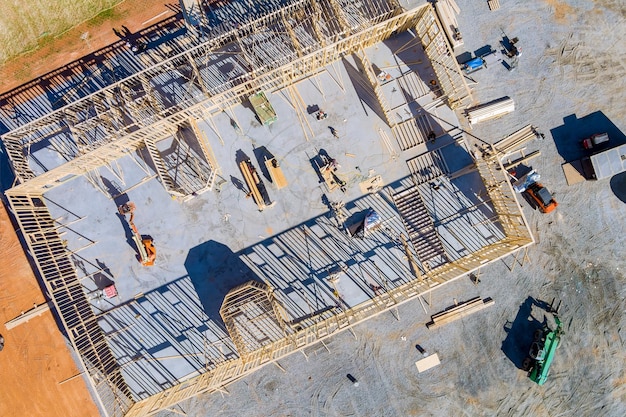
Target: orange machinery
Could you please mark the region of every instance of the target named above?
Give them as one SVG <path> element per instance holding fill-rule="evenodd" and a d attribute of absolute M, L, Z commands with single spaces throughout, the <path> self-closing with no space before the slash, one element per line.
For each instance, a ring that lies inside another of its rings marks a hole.
<path fill-rule="evenodd" d="M 123 216 L 130 214 L 128 222 L 133 233 L 132 238 L 137 248 L 141 264 L 145 266 L 153 266 L 156 258 L 156 249 L 154 245 L 152 237 L 142 237 L 139 233 L 134 223 L 134 213 L 136 206 L 131 201 L 118 207 L 119 213 Z"/>

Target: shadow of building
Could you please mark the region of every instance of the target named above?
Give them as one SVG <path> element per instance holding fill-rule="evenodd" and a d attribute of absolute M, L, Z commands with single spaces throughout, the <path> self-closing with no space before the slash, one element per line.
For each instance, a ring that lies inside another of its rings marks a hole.
<path fill-rule="evenodd" d="M 220 316 L 219 311 L 225 296 L 232 288 L 251 280 L 259 281 L 258 277 L 254 274 L 246 264 L 242 262 L 238 255 L 232 252 L 228 246 L 212 240 L 210 240 L 192 248 L 189 252 L 184 264 L 186 269 L 204 309 L 206 316 L 223 326 L 223 322 Z"/>
<path fill-rule="evenodd" d="M 587 154 L 581 143 L 582 140 L 596 133 L 607 133 L 610 139 L 607 147 L 612 148 L 620 145 L 626 143 L 626 135 L 600 110 L 579 118 L 574 114 L 564 117 L 563 124 L 554 128 L 550 131 L 557 150 L 565 162 L 569 162 L 580 159 Z"/>

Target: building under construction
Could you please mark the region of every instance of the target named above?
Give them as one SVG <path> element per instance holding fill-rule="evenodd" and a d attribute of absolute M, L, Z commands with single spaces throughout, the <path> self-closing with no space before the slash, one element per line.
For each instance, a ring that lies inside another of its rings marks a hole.
<path fill-rule="evenodd" d="M 107 416 L 148 416 L 198 394 L 222 390 L 232 381 L 361 322 L 509 255 L 516 259 L 533 240 L 497 152 L 477 152 L 468 146 L 458 115 L 471 104 L 470 92 L 453 54 L 454 38 L 431 3 L 406 11 L 394 0 L 267 0 L 248 13 L 230 4 L 203 4 L 186 15 L 190 40 L 168 46 L 164 59 L 156 59 L 149 48 L 123 71 L 123 54 L 68 86 L 57 79 L 44 88 L 1 100 L 0 119 L 11 130 L 2 137 L 16 180 L 5 195 L 30 255 L 103 412 Z M 265 119 L 249 99 L 261 91 L 271 105 L 271 117 Z M 157 251 L 152 267 L 141 261 L 141 241 L 153 241 Z M 118 209 L 133 201 L 132 229 Z M 104 77 L 107 71 L 125 74 L 119 81 Z"/>

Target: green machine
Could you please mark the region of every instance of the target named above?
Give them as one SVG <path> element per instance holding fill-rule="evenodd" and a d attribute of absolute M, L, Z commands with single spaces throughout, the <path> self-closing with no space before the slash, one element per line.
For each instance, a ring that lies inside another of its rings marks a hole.
<path fill-rule="evenodd" d="M 547 380 L 551 366 L 555 356 L 557 348 L 559 347 L 563 333 L 562 328 L 562 324 L 558 316 L 558 307 L 554 310 L 551 303 L 550 310 L 553 314 L 556 327 L 553 331 L 546 325 L 541 329 L 535 331 L 532 343 L 529 352 L 529 356 L 524 360 L 523 368 L 528 371 L 528 375 L 531 380 L 539 385 L 543 385 Z"/>
<path fill-rule="evenodd" d="M 277 115 L 263 91 L 260 91 L 250 96 L 249 95 L 249 100 L 253 107 L 255 112 L 258 117 L 260 122 L 264 125 L 268 126 L 273 123 L 277 120 Z"/>

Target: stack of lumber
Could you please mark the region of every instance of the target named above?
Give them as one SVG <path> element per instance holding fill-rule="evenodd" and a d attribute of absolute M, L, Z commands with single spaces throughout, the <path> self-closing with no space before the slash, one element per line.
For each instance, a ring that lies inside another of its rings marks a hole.
<path fill-rule="evenodd" d="M 534 126 L 530 125 L 527 125 L 503 139 L 497 142 L 493 145 L 497 152 L 503 154 L 509 153 L 513 150 L 518 148 L 530 141 L 538 138 L 540 134 Z"/>
<path fill-rule="evenodd" d="M 252 196 L 260 211 L 263 211 L 266 207 L 274 205 L 270 199 L 266 189 L 256 170 L 249 159 L 239 162 L 240 169 L 248 186 L 249 191 L 248 196 Z"/>
<path fill-rule="evenodd" d="M 460 9 L 454 0 L 439 0 L 441 1 L 434 2 L 435 10 L 441 21 L 445 33 L 449 41 L 453 48 L 456 48 L 463 45 L 463 41 L 459 31 L 458 30 L 458 23 L 456 17 L 456 15 L 460 14 Z"/>
<path fill-rule="evenodd" d="M 470 300 L 431 316 L 431 321 L 425 325 L 430 329 L 432 329 L 451 322 L 471 314 L 496 303 L 491 298 L 481 299 L 480 297 L 476 297 Z"/>
<path fill-rule="evenodd" d="M 499 0 L 488 0 L 488 6 L 490 11 L 496 10 L 500 8 L 500 5 Z"/>
<path fill-rule="evenodd" d="M 474 124 L 501 116 L 509 113 L 515 110 L 514 101 L 508 97 L 503 97 L 488 103 L 471 108 L 466 111 L 470 124 Z"/>
<path fill-rule="evenodd" d="M 265 164 L 273 183 L 276 187 L 278 189 L 284 188 L 288 183 L 278 162 L 275 158 L 265 159 Z"/>

